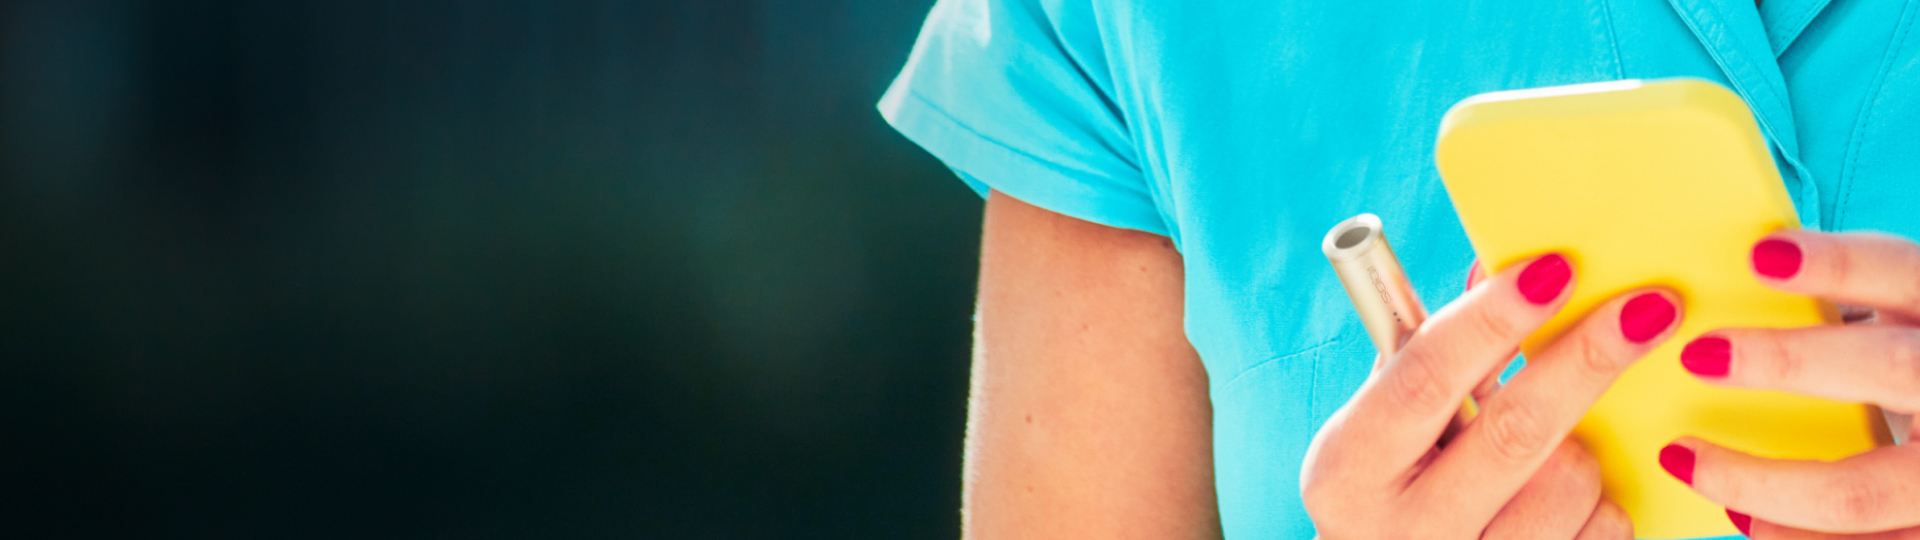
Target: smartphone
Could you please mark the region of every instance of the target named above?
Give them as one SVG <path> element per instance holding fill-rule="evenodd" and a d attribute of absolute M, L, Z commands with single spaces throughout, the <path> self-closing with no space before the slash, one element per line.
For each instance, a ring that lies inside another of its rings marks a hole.
<path fill-rule="evenodd" d="M 1677 358 L 1684 344 L 1706 331 L 1723 327 L 1794 327 L 1838 323 L 1837 310 L 1815 299 L 1776 291 L 1761 284 L 1749 269 L 1749 249 L 1773 231 L 1800 227 L 1794 207 L 1752 114 L 1738 95 L 1705 79 L 1632 80 L 1482 94 L 1455 105 L 1443 119 L 1436 148 L 1437 166 L 1471 244 L 1490 273 L 1546 251 L 1563 253 L 1576 269 L 1575 291 L 1561 312 L 1521 345 L 1529 359 L 1600 304 L 1629 289 L 1662 285 L 1680 293 L 1685 319 L 1675 335 L 1626 372 L 1585 416 L 1573 433 L 1600 461 L 1605 493 L 1631 516 L 1638 536 L 1649 539 L 1695 538 L 1738 534 L 1721 509 L 1664 472 L 1656 461 L 1661 447 L 1687 434 L 1764 457 L 1835 460 L 1892 442 L 1878 408 L 1774 392 L 1721 388 L 1704 384 L 1683 370 Z"/>

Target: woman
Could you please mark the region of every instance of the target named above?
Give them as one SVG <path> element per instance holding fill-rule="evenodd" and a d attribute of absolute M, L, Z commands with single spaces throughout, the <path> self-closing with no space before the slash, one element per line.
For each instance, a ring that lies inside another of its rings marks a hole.
<path fill-rule="evenodd" d="M 972 537 L 1384 537 L 1619 538 L 1631 535 L 1618 509 L 1600 498 L 1593 461 L 1564 436 L 1602 389 L 1685 318 L 1667 290 L 1631 291 L 1592 314 L 1566 343 L 1561 370 L 1527 369 L 1502 388 L 1485 387 L 1485 414 L 1443 450 L 1433 448 L 1452 406 L 1496 372 L 1522 335 L 1556 311 L 1577 276 L 1552 253 L 1513 267 L 1458 295 L 1471 254 L 1431 163 L 1438 119 L 1457 100 L 1480 92 L 1629 78 L 1702 77 L 1734 88 L 1753 108 L 1804 223 L 1813 230 L 1875 229 L 1913 237 L 1920 194 L 1905 185 L 1919 159 L 1902 130 L 1919 118 L 1920 50 L 1911 31 L 1918 1 L 1719 0 L 1507 0 L 1421 3 L 1210 0 L 942 0 L 934 9 L 906 66 L 880 105 L 886 118 L 986 197 L 979 317 L 966 463 L 965 530 Z M 1722 330 L 1690 345 L 1687 366 L 1714 384 L 1779 389 L 1913 410 L 1920 386 L 1910 326 L 1920 314 L 1920 248 L 1891 237 L 1800 232 L 1777 235 L 1756 252 L 1757 269 L 1779 288 L 1880 310 L 1877 325 L 1780 332 Z M 1789 538 L 1815 531 L 1920 535 L 1920 504 L 1905 486 L 1920 460 L 1901 446 L 1830 464 L 1770 462 L 1686 439 L 1663 453 L 1663 463 L 1760 538 Z M 1371 380 L 1372 348 L 1316 247 L 1327 226 L 1364 210 L 1381 215 L 1422 298 L 1451 301 Z"/>

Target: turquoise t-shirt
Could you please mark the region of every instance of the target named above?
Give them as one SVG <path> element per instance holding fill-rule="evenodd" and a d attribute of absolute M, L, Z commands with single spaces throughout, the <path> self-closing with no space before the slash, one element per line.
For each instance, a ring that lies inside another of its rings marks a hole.
<path fill-rule="evenodd" d="M 1171 237 L 1186 265 L 1186 329 L 1208 372 L 1213 405 L 1217 489 L 1224 529 L 1231 538 L 1309 538 L 1315 533 L 1299 501 L 1298 473 L 1309 438 L 1367 377 L 1373 349 L 1318 246 L 1332 224 L 1362 211 L 1380 214 L 1422 298 L 1435 308 L 1459 295 L 1472 255 L 1433 165 L 1432 149 L 1441 115 L 1461 98 L 1488 91 L 1622 79 L 1693 76 L 1734 88 L 1754 110 L 1807 227 L 1826 230 L 1875 229 L 1911 236 L 1920 231 L 1920 145 L 1906 132 L 1920 125 L 1920 52 L 1913 29 L 1917 0 L 1764 0 L 1758 8 L 1749 0 L 1493 0 L 1473 2 L 1176 0 L 941 0 L 934 8 L 905 67 L 879 106 L 887 120 L 983 193 L 989 188 L 1072 217 Z"/>

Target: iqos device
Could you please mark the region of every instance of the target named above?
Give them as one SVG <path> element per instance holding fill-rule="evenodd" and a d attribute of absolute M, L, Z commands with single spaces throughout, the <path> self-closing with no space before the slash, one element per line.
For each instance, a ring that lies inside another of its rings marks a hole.
<path fill-rule="evenodd" d="M 1364 213 L 1343 221 L 1332 228 L 1323 239 L 1322 248 L 1334 269 L 1380 354 L 1375 361 L 1375 367 L 1398 350 L 1405 340 L 1425 319 L 1427 315 L 1402 267 L 1393 252 L 1385 236 L 1380 219 L 1376 215 Z"/>

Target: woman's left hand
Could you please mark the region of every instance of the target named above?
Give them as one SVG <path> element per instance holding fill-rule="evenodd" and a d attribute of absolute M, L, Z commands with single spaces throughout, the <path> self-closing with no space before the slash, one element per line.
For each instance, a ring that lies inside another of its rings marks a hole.
<path fill-rule="evenodd" d="M 1851 325 L 1784 329 L 1726 329 L 1710 332 L 1688 344 L 1682 354 L 1682 366 L 1704 381 L 1721 386 L 1776 390 L 1849 402 L 1872 403 L 1899 414 L 1920 411 L 1920 245 L 1900 238 L 1873 234 L 1828 234 L 1786 230 L 1763 239 L 1752 249 L 1753 268 L 1763 282 L 1780 290 L 1817 297 L 1838 304 L 1871 308 L 1875 319 Z M 1661 466 L 1707 498 L 1725 506 L 1736 526 L 1753 538 L 1920 538 L 1920 445 L 1887 446 L 1834 462 L 1765 459 L 1684 437 L 1661 451 Z"/>

